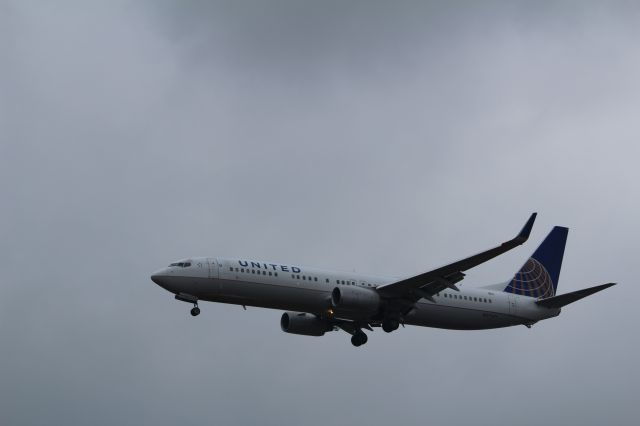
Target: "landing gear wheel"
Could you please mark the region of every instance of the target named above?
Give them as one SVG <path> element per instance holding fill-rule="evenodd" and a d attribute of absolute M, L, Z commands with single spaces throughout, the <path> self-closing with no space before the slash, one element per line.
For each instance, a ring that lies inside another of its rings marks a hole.
<path fill-rule="evenodd" d="M 195 306 L 195 307 L 191 309 L 191 315 L 194 316 L 194 317 L 199 315 L 200 314 L 200 310 L 199 307 Z"/>
<path fill-rule="evenodd" d="M 360 337 L 360 345 L 363 345 L 367 343 L 368 339 L 367 335 L 364 333 L 362 333 Z"/>
<path fill-rule="evenodd" d="M 399 321 L 395 319 L 384 319 L 382 323 L 382 327 L 385 332 L 389 333 L 399 328 Z"/>
<path fill-rule="evenodd" d="M 363 332 L 359 332 L 354 334 L 351 338 L 351 342 L 354 346 L 358 347 L 365 344 L 368 340 L 368 339 L 367 335 Z"/>

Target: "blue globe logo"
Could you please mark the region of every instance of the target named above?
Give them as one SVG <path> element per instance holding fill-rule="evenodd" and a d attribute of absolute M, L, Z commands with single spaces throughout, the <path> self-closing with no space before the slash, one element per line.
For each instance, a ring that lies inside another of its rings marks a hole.
<path fill-rule="evenodd" d="M 512 293 L 527 296 L 541 298 L 551 297 L 555 295 L 554 287 L 550 275 L 544 266 L 534 258 L 529 258 L 520 271 L 516 273 L 514 277 L 505 290 Z"/>

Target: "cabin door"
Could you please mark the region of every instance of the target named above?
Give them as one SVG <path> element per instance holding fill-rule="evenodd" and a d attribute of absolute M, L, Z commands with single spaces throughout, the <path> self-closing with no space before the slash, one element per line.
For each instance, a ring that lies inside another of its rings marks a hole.
<path fill-rule="evenodd" d="M 509 313 L 512 315 L 516 315 L 517 313 L 517 299 L 515 295 L 511 295 L 511 293 L 508 297 L 509 309 Z"/>

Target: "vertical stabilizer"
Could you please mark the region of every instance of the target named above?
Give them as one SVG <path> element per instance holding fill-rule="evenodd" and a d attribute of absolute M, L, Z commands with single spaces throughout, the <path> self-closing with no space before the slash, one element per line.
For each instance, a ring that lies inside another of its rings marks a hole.
<path fill-rule="evenodd" d="M 568 228 L 555 226 L 535 252 L 515 275 L 504 290 L 505 292 L 539 298 L 546 298 L 554 296 L 557 288 L 566 241 L 568 233 Z"/>

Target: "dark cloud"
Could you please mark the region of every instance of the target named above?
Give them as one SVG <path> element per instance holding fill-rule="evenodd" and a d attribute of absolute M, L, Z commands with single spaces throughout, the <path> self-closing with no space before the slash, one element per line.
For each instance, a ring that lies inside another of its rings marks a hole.
<path fill-rule="evenodd" d="M 422 423 L 536 424 L 542 423 L 627 424 L 634 414 L 640 376 L 633 354 L 637 353 L 635 259 L 637 253 L 639 96 L 638 7 L 633 3 L 590 5 L 520 2 L 455 5 L 419 2 L 168 2 L 36 5 L 13 1 L 0 6 L 0 192 L 3 202 L 0 255 L 4 275 L 0 303 L 0 424 L 91 423 L 351 424 Z M 198 320 L 148 279 L 150 272 L 177 258 L 193 255 L 243 256 L 392 275 L 407 275 L 455 259 L 511 236 L 534 209 L 541 213 L 529 244 L 469 273 L 465 286 L 507 279 L 554 224 L 572 227 L 559 288 L 564 292 L 612 280 L 622 284 L 567 308 L 559 318 L 524 328 L 469 333 L 409 327 L 391 335 L 373 334 L 364 350 L 352 348 L 343 332 L 316 339 L 282 334 L 278 325 L 280 312 L 207 304 Z"/>

